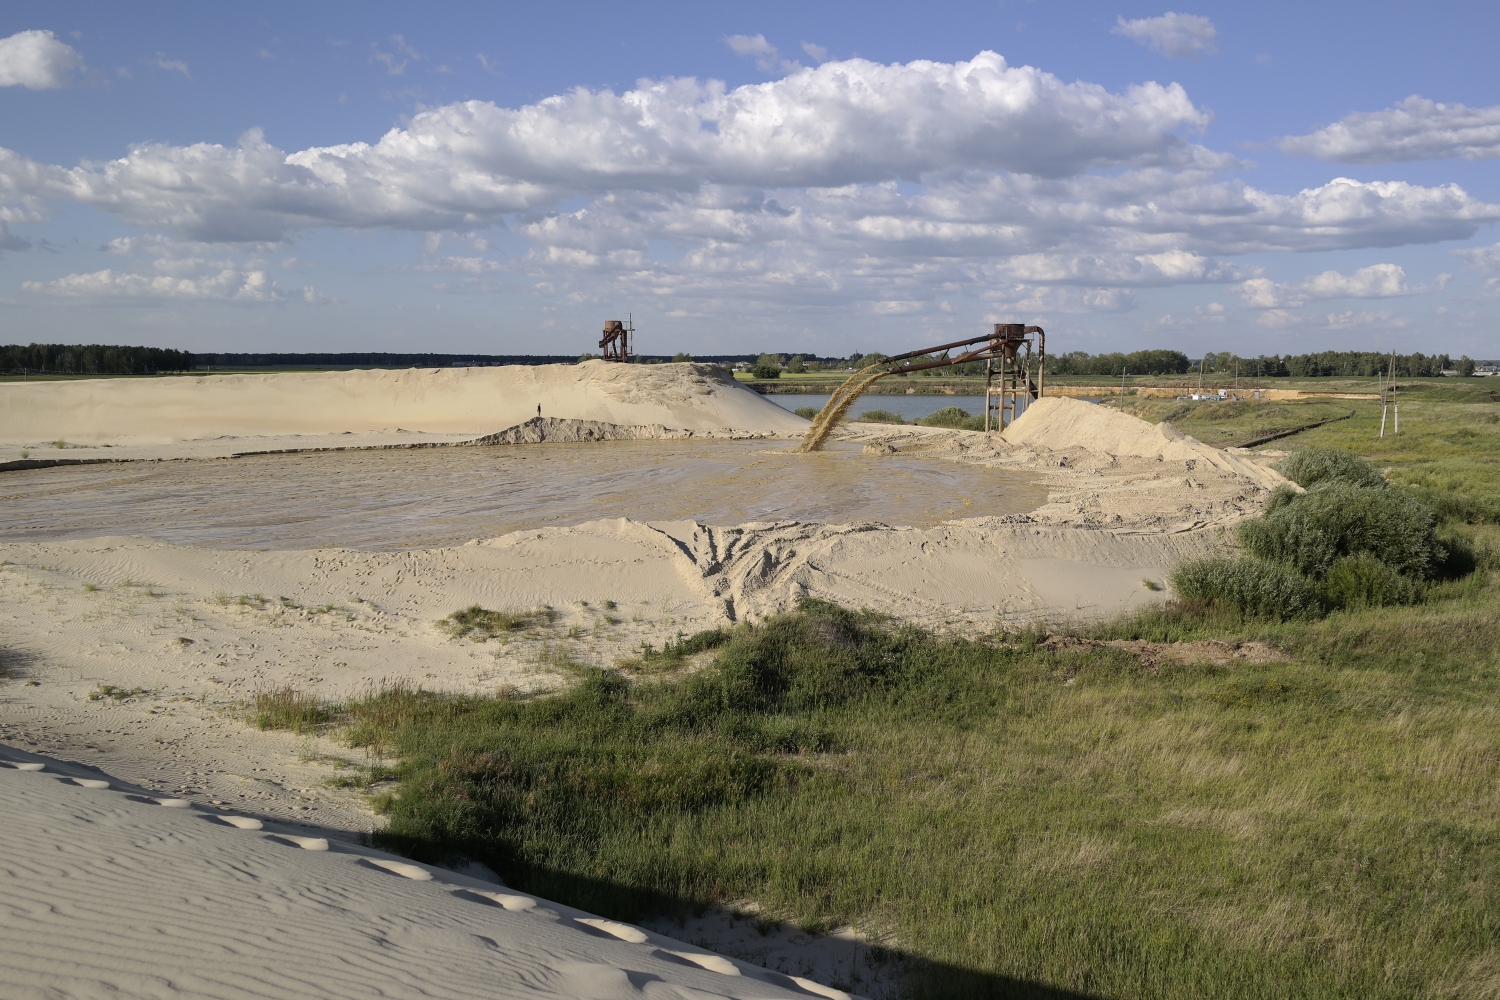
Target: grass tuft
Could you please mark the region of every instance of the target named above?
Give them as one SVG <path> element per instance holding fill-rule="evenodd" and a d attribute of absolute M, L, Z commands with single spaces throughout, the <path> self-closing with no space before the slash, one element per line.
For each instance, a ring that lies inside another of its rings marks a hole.
<path fill-rule="evenodd" d="M 254 697 L 251 719 L 258 728 L 264 730 L 289 730 L 298 734 L 315 731 L 330 724 L 336 718 L 333 708 L 311 695 L 301 692 L 290 686 L 277 689 L 257 692 Z"/>
<path fill-rule="evenodd" d="M 481 642 L 508 633 L 548 624 L 552 617 L 547 609 L 519 612 L 494 611 L 485 609 L 478 605 L 474 605 L 450 615 L 438 624 L 453 639 L 469 638 Z"/>

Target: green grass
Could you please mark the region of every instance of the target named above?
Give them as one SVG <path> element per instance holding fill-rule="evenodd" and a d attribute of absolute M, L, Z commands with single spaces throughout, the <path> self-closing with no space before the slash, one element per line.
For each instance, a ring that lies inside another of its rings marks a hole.
<path fill-rule="evenodd" d="M 1237 446 L 1263 437 L 1349 414 L 1358 401 L 1342 400 L 1301 400 L 1297 401 L 1237 400 L 1221 402 L 1199 402 L 1164 399 L 1126 397 L 1126 411 L 1153 422 L 1170 422 L 1181 431 L 1215 447 Z M 1283 447 L 1278 442 L 1267 447 Z"/>
<path fill-rule="evenodd" d="M 262 730 L 277 729 L 289 730 L 297 733 L 314 732 L 324 728 L 335 719 L 334 708 L 309 695 L 288 686 L 279 689 L 262 691 L 255 694 L 250 717 L 254 725 Z"/>
<path fill-rule="evenodd" d="M 746 897 L 798 924 L 832 926 L 845 920 L 892 937 L 892 960 L 908 971 L 915 996 L 1050 996 L 1044 988 L 1104 997 L 1333 997 L 1480 996 L 1495 988 L 1495 915 L 1500 909 L 1500 596 L 1490 575 L 1420 605 L 1278 624 L 1184 604 L 1094 628 L 1095 637 L 1254 638 L 1286 650 L 1291 662 L 1249 667 L 1142 667 L 1122 649 L 1046 650 L 1035 632 L 992 643 L 944 639 L 822 604 L 734 632 L 710 666 L 689 677 L 636 681 L 594 670 L 566 694 L 542 698 L 467 698 L 397 689 L 345 706 L 349 742 L 393 752 L 401 760 L 386 843 L 418 857 L 467 856 L 493 866 L 512 886 L 621 919 Z"/>
<path fill-rule="evenodd" d="M 552 616 L 550 610 L 543 608 L 530 611 L 494 611 L 485 609 L 477 604 L 450 615 L 437 624 L 453 639 L 467 638 L 480 642 L 512 632 L 549 624 Z"/>

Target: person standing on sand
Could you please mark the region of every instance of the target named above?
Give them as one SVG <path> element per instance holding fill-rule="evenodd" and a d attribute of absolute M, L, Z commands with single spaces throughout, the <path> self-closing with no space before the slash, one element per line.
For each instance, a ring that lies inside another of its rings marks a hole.
<path fill-rule="evenodd" d="M 537 417 L 540 418 L 542 413 L 542 408 L 540 404 L 538 404 L 537 409 Z"/>

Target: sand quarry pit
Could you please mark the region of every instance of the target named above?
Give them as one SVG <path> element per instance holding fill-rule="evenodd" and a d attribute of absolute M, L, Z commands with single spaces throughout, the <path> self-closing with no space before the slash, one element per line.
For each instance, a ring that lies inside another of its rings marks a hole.
<path fill-rule="evenodd" d="M 648 643 L 783 612 L 810 595 L 939 630 L 973 635 L 1031 620 L 1108 615 L 1170 595 L 1156 590 L 1177 561 L 1223 551 L 1226 527 L 1257 512 L 1282 477 L 1252 462 L 1106 407 L 1054 396 L 1038 401 L 1004 434 L 850 423 L 820 455 L 792 453 L 808 423 L 707 365 L 626 366 L 594 362 L 565 366 L 96 380 L 0 385 L 0 692 L 0 743 L 25 752 L 85 761 L 142 790 L 344 838 L 378 824 L 359 795 L 327 786 L 328 762 L 351 752 L 331 740 L 246 729 L 242 707 L 256 692 L 290 687 L 331 700 L 394 682 L 450 691 L 545 690 L 567 682 L 567 664 L 613 665 Z M 494 610 L 545 610 L 534 626 L 497 641 L 454 640 L 436 622 L 474 603 Z"/>

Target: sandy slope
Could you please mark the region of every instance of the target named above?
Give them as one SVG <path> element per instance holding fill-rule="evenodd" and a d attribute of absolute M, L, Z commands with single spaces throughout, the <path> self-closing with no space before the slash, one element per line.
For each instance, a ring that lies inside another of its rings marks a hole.
<path fill-rule="evenodd" d="M 624 365 L 592 361 L 574 365 L 559 365 L 112 379 L 0 384 L 0 461 L 15 460 L 24 448 L 38 458 L 130 457 L 192 457 L 283 448 L 350 445 L 347 435 L 370 435 L 369 444 L 434 443 L 475 438 L 505 430 L 539 416 L 697 432 L 748 432 L 800 435 L 807 422 L 738 384 L 715 365 Z M 76 446 L 96 449 L 107 446 L 132 450 L 84 456 Z M 76 447 L 51 448 L 59 440 Z M 300 436 L 317 441 L 279 441 Z M 221 438 L 215 449 L 204 444 Z"/>
<path fill-rule="evenodd" d="M 538 997 L 667 1000 L 846 997 L 843 992 L 730 959 L 655 933 L 608 920 L 442 869 L 419 865 L 353 843 L 148 793 L 95 771 L 0 746 L 0 864 L 5 876 L 0 903 L 0 993 L 9 998 L 190 996 L 235 998 L 390 997 Z"/>

